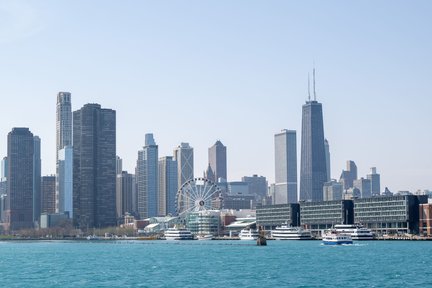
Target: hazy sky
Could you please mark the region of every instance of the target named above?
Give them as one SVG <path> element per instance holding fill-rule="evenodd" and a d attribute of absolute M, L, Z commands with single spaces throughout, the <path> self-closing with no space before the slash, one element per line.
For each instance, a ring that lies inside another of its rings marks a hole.
<path fill-rule="evenodd" d="M 381 176 L 382 190 L 386 185 L 393 191 L 401 190 L 432 189 L 432 138 L 431 127 L 432 1 L 424 1 L 151 1 L 38 1 L 0 0 L 0 140 L 0 155 L 7 155 L 7 133 L 14 127 L 28 127 L 42 139 L 43 174 L 55 173 L 55 119 L 56 95 L 59 90 L 72 92 L 73 111 L 88 103 L 97 103 L 117 111 L 117 152 L 124 160 L 124 168 L 133 172 L 138 151 L 144 144 L 144 134 L 152 132 L 159 147 L 159 156 L 172 155 L 173 148 L 183 142 L 189 142 L 195 151 L 195 174 L 199 177 L 207 166 L 208 149 L 218 138 L 228 147 L 228 180 L 238 180 L 244 175 L 260 174 L 274 182 L 274 134 L 285 128 L 297 130 L 298 149 L 300 148 L 302 107 L 307 97 L 307 76 L 315 61 L 317 72 L 317 100 L 323 103 L 325 135 L 330 144 L 332 177 L 338 179 L 347 159 L 356 161 L 360 176 L 366 176 L 371 166 L 376 166 Z"/>

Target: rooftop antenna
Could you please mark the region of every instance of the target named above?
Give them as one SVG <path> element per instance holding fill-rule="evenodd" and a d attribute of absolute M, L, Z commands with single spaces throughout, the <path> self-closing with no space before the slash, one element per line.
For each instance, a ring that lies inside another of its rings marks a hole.
<path fill-rule="evenodd" d="M 315 66 L 314 64 L 313 73 L 313 87 L 314 101 L 316 101 L 316 97 L 315 82 Z"/>
<path fill-rule="evenodd" d="M 311 99 L 310 90 L 310 75 L 308 72 L 308 99 L 309 103 Z"/>

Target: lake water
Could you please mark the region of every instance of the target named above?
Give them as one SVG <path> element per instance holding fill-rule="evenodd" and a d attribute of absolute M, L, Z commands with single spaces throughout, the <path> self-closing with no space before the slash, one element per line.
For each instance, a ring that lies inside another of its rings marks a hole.
<path fill-rule="evenodd" d="M 432 242 L 410 241 L 379 241 L 357 242 L 353 245 L 341 246 L 323 246 L 320 241 L 269 241 L 267 246 L 259 247 L 248 241 L 82 241 L 27 241 L 0 242 L 0 287 L 7 287 L 398 287 L 432 287 L 432 277 L 430 273 L 432 265 Z"/>

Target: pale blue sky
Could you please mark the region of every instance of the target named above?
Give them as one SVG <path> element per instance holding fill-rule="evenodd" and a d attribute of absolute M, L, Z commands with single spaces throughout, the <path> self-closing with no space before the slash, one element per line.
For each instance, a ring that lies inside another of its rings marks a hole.
<path fill-rule="evenodd" d="M 57 91 L 71 91 L 74 111 L 90 101 L 117 110 L 117 150 L 127 170 L 133 171 L 138 151 L 144 144 L 144 133 L 153 132 L 160 149 L 160 156 L 171 155 L 173 148 L 181 142 L 188 142 L 195 148 L 195 174 L 200 175 L 207 165 L 207 149 L 219 138 L 228 148 L 228 180 L 237 180 L 246 175 L 258 174 L 274 180 L 274 134 L 285 128 L 296 130 L 300 149 L 301 107 L 307 96 L 307 74 L 316 62 L 318 100 L 323 103 L 325 132 L 331 148 L 332 177 L 338 178 L 348 159 L 356 161 L 360 176 L 365 176 L 371 166 L 376 166 L 382 178 L 382 190 L 386 185 L 393 191 L 401 190 L 432 189 L 431 77 L 432 29 L 432 1 L 140 1 L 36 1 L 1 0 L 0 5 L 0 140 L 0 155 L 6 155 L 6 137 L 12 127 L 26 126 L 42 138 L 43 174 L 55 173 L 55 104 Z"/>

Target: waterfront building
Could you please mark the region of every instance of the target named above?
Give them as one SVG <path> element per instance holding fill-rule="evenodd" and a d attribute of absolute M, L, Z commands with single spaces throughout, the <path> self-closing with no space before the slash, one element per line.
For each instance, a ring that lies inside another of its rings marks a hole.
<path fill-rule="evenodd" d="M 325 148 L 322 104 L 316 101 L 315 88 L 314 84 L 314 100 L 310 100 L 306 102 L 302 109 L 302 121 L 301 156 L 300 183 L 300 201 L 322 201 L 323 197 L 323 187 L 328 178 Z"/>
<path fill-rule="evenodd" d="M 330 152 L 330 148 L 329 143 L 327 139 L 324 140 L 325 152 L 326 162 L 327 178 L 327 182 L 331 180 L 331 167 Z"/>
<path fill-rule="evenodd" d="M 138 151 L 138 156 L 136 170 L 137 196 L 138 200 L 137 204 L 138 208 L 138 212 L 140 219 L 158 216 L 158 195 L 159 191 L 158 186 L 159 182 L 158 169 L 158 146 L 153 138 L 153 134 L 150 133 L 145 135 L 145 145 L 142 150 Z"/>
<path fill-rule="evenodd" d="M 406 233 L 417 234 L 419 231 L 419 205 L 427 203 L 427 196 L 401 195 L 396 196 L 384 196 L 356 199 L 354 201 L 355 223 L 360 223 L 367 228 L 378 234 L 387 234 Z"/>
<path fill-rule="evenodd" d="M 323 189 L 323 201 L 343 200 L 343 185 L 335 180 L 334 179 L 330 181 L 325 183 Z"/>
<path fill-rule="evenodd" d="M 284 129 L 279 133 L 275 135 L 275 192 L 277 201 L 276 204 L 294 203 L 298 202 L 297 191 L 297 157 L 296 130 L 288 130 Z"/>
<path fill-rule="evenodd" d="M 367 179 L 370 180 L 371 186 L 371 194 L 372 196 L 376 196 L 380 195 L 380 174 L 376 173 L 376 167 L 372 167 L 371 169 L 371 173 L 367 175 Z"/>
<path fill-rule="evenodd" d="M 367 179 L 364 179 L 363 177 L 359 179 L 353 181 L 354 188 L 357 188 L 360 192 L 360 198 L 367 198 L 372 196 L 371 191 L 371 180 Z"/>
<path fill-rule="evenodd" d="M 49 228 L 56 227 L 70 220 L 69 216 L 67 214 L 59 213 L 50 213 L 52 214 L 46 213 L 42 213 L 40 219 L 40 228 Z M 55 179 L 54 182 L 55 184 Z"/>
<path fill-rule="evenodd" d="M 38 136 L 34 136 L 34 142 L 33 165 L 33 221 L 38 224 L 41 212 L 41 141 Z"/>
<path fill-rule="evenodd" d="M 276 228 L 276 226 L 286 225 L 294 227 L 298 227 L 300 224 L 300 205 L 297 203 L 290 203 L 288 204 L 282 204 L 257 206 L 256 211 L 256 219 L 257 225 L 262 227 L 266 230 L 272 230 Z"/>
<path fill-rule="evenodd" d="M 209 165 L 213 175 L 214 175 L 213 179 L 207 178 L 208 179 L 214 182 L 218 182 L 220 177 L 221 178 L 227 181 L 227 155 L 226 146 L 223 145 L 221 141 L 218 140 L 213 146 L 208 149 L 208 151 Z"/>
<path fill-rule="evenodd" d="M 194 155 L 193 148 L 187 143 L 181 143 L 174 151 L 174 159 L 177 163 L 178 186 L 179 188 L 187 181 L 194 178 Z"/>
<path fill-rule="evenodd" d="M 267 196 L 268 184 L 266 177 L 262 176 L 259 176 L 255 174 L 251 176 L 246 176 L 242 177 L 242 182 L 244 182 L 248 184 L 249 190 L 249 194 L 253 195 L 259 200 L 263 199 Z"/>
<path fill-rule="evenodd" d="M 23 229 L 33 228 L 33 198 L 34 160 L 33 156 L 34 152 L 34 137 L 28 128 L 13 128 L 8 135 L 8 153 L 7 157 L 8 161 L 8 179 L 7 184 L 8 195 L 6 199 L 6 208 L 5 215 L 6 229 L 11 231 Z"/>
<path fill-rule="evenodd" d="M 428 203 L 424 204 L 420 204 L 419 207 L 419 234 L 425 236 L 431 237 L 432 235 L 432 203 Z"/>
<path fill-rule="evenodd" d="M 122 218 L 127 214 L 131 214 L 134 212 L 133 207 L 133 195 L 134 195 L 133 191 L 135 188 L 135 182 L 134 175 L 129 173 L 126 171 L 122 171 L 122 173 L 117 175 L 116 201 L 117 215 L 118 220 Z"/>
<path fill-rule="evenodd" d="M 82 229 L 107 227 L 116 225 L 117 221 L 116 216 L 116 111 L 102 108 L 99 104 L 86 104 L 79 110 L 73 112 L 73 213 L 74 225 Z"/>
<path fill-rule="evenodd" d="M 56 184 L 56 213 L 64 214 L 68 215 L 72 220 L 73 216 L 73 150 L 72 146 L 66 146 L 58 151 L 57 171 Z"/>
<path fill-rule="evenodd" d="M 343 189 L 346 190 L 353 187 L 353 184 L 354 180 L 357 180 L 357 167 L 354 161 L 348 160 L 346 164 L 347 166 L 347 170 L 343 170 L 341 174 L 339 182 L 341 182 L 343 185 Z"/>
<path fill-rule="evenodd" d="M 217 236 L 221 234 L 221 220 L 220 222 L 221 215 L 220 211 L 212 210 L 203 210 L 205 211 L 200 211 L 188 213 L 186 220 L 186 225 L 193 235 L 213 235 Z"/>
<path fill-rule="evenodd" d="M 333 201 L 309 202 L 300 202 L 300 221 L 302 226 L 310 230 L 316 234 L 320 234 L 323 230 L 332 228 L 336 224 L 353 224 L 354 222 L 353 202 L 350 200 L 335 200 Z"/>
<path fill-rule="evenodd" d="M 4 214 L 6 209 L 6 198 L 8 193 L 7 192 L 7 176 L 8 164 L 7 157 L 5 157 L 1 160 L 0 167 L 0 222 L 5 222 L 4 218 Z"/>
<path fill-rule="evenodd" d="M 41 180 L 41 214 L 52 214 L 56 213 L 56 177 L 53 175 L 49 176 L 43 176 Z"/>
<path fill-rule="evenodd" d="M 178 165 L 177 161 L 170 156 L 166 156 L 159 159 L 159 200 L 159 216 L 176 215 L 176 209 L 175 205 L 176 201 L 176 195 L 179 188 L 178 175 Z"/>
<path fill-rule="evenodd" d="M 65 208 L 61 206 L 63 202 L 65 195 L 61 195 L 66 191 L 60 191 L 60 186 L 64 187 L 64 183 L 59 184 L 59 179 L 61 171 L 59 165 L 60 165 L 59 161 L 65 161 L 60 159 L 60 154 L 64 154 L 64 152 L 59 152 L 66 147 L 72 147 L 72 114 L 71 93 L 67 92 L 60 92 L 57 94 L 56 115 L 56 206 L 56 212 L 62 212 Z M 69 179 L 72 177 L 69 175 L 61 175 Z M 73 172 L 67 171 L 71 174 Z"/>

